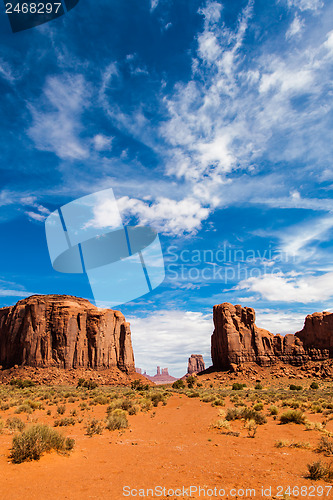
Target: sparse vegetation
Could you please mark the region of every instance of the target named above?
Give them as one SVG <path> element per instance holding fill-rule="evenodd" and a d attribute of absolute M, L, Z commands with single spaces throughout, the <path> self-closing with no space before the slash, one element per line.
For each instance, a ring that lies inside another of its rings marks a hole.
<path fill-rule="evenodd" d="M 184 389 L 185 387 L 184 381 L 180 379 L 179 379 L 174 382 L 173 381 L 172 388 L 175 389 Z"/>
<path fill-rule="evenodd" d="M 109 413 L 106 422 L 106 428 L 111 431 L 116 430 L 124 429 L 128 427 L 128 422 L 125 410 L 117 409 Z"/>
<path fill-rule="evenodd" d="M 308 471 L 308 475 L 309 479 L 314 480 L 318 480 L 322 479 L 326 481 L 331 481 L 333 478 L 333 472 L 332 465 L 330 464 L 323 463 L 319 460 L 307 465 Z"/>
<path fill-rule="evenodd" d="M 43 453 L 54 450 L 60 453 L 66 453 L 73 449 L 75 442 L 73 439 L 64 437 L 57 431 L 44 424 L 35 424 L 24 430 L 19 434 L 14 436 L 13 439 L 11 453 L 11 458 L 14 463 L 20 463 L 24 461 L 35 460 L 39 460 Z"/>
<path fill-rule="evenodd" d="M 299 410 L 287 410 L 287 411 L 281 414 L 280 419 L 281 424 L 294 423 L 298 424 L 302 424 L 305 422 L 305 418 L 303 412 Z"/>
<path fill-rule="evenodd" d="M 86 434 L 90 437 L 94 436 L 92 435 L 97 435 L 102 434 L 104 428 L 103 424 L 100 420 L 93 418 L 93 419 L 89 421 L 85 427 L 86 431 Z"/>

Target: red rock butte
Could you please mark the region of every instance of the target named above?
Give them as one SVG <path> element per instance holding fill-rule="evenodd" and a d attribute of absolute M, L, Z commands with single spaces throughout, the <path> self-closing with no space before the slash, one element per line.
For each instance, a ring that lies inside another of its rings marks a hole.
<path fill-rule="evenodd" d="M 126 373 L 134 372 L 134 358 L 131 340 L 130 324 L 126 320 L 121 312 L 108 309 L 98 308 L 85 299 L 64 295 L 35 295 L 18 302 L 15 306 L 0 308 L 0 363 L 5 369 L 17 365 L 40 367 L 79 368 L 105 369 L 115 367 Z"/>
<path fill-rule="evenodd" d="M 255 312 L 253 308 L 227 303 L 213 306 L 214 331 L 211 340 L 211 354 L 214 369 L 220 370 L 229 369 L 241 364 L 251 362 L 263 366 L 270 366 L 279 360 L 299 367 L 308 361 L 322 361 L 333 357 L 333 314 L 327 312 L 315 313 L 306 317 L 303 329 L 295 334 L 275 335 L 264 329 L 257 327 L 255 323 Z"/>

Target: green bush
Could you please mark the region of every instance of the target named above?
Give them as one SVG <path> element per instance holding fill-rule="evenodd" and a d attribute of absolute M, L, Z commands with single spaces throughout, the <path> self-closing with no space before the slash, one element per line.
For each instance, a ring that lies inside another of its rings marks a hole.
<path fill-rule="evenodd" d="M 20 418 L 16 417 L 10 417 L 12 418 L 8 418 L 6 422 L 6 427 L 10 430 L 16 430 L 21 431 L 25 428 L 25 424 Z"/>
<path fill-rule="evenodd" d="M 256 411 L 258 411 L 262 410 L 264 406 L 262 402 L 258 402 L 260 403 L 257 403 L 253 405 L 253 409 Z"/>
<path fill-rule="evenodd" d="M 235 382 L 232 386 L 232 390 L 242 390 L 245 386 L 246 388 L 246 384 L 242 383 Z"/>
<path fill-rule="evenodd" d="M 287 411 L 281 414 L 280 419 L 281 424 L 285 424 L 293 422 L 294 423 L 298 424 L 302 424 L 306 421 L 305 420 L 303 413 L 301 410 L 287 410 Z"/>
<path fill-rule="evenodd" d="M 184 381 L 180 379 L 176 380 L 172 385 L 172 388 L 175 389 L 184 389 L 185 387 Z"/>
<path fill-rule="evenodd" d="M 13 439 L 11 453 L 11 458 L 14 463 L 20 463 L 24 461 L 34 460 L 38 460 L 44 452 L 55 450 L 60 453 L 64 453 L 69 451 L 74 448 L 75 441 L 70 438 L 66 438 L 57 431 L 44 424 L 36 424 L 24 430 L 19 434 L 14 436 Z"/>
<path fill-rule="evenodd" d="M 10 381 L 10 385 L 17 386 L 15 387 L 21 388 L 25 388 L 32 387 L 36 385 L 36 383 L 31 380 L 27 379 L 26 380 L 18 379 L 14 379 Z"/>
<path fill-rule="evenodd" d="M 166 400 L 165 399 L 161 393 L 156 393 L 152 395 L 151 398 L 150 398 L 154 407 L 157 407 L 159 402 L 163 402 L 162 403 Z"/>
<path fill-rule="evenodd" d="M 197 380 L 195 376 L 191 375 L 193 376 L 190 376 L 186 378 L 186 382 L 189 388 L 193 388 L 195 383 L 196 383 Z"/>
<path fill-rule="evenodd" d="M 319 384 L 316 382 L 312 382 L 310 386 L 311 389 L 315 390 L 319 389 Z"/>
<path fill-rule="evenodd" d="M 107 418 L 106 424 L 106 428 L 111 431 L 114 430 L 118 430 L 123 429 L 128 427 L 128 422 L 127 418 L 126 413 L 125 411 L 120 409 L 116 409 L 109 414 Z"/>
<path fill-rule="evenodd" d="M 256 389 L 254 390 L 262 390 L 263 388 L 262 384 L 261 383 L 257 383 L 254 388 Z"/>
<path fill-rule="evenodd" d="M 85 428 L 86 430 L 86 434 L 90 437 L 97 434 L 102 434 L 103 430 L 103 423 L 100 421 L 94 418 L 88 422 Z"/>
<path fill-rule="evenodd" d="M 254 420 L 255 424 L 261 425 L 267 422 L 267 420 L 265 416 L 261 413 L 250 408 L 244 407 L 242 408 L 229 408 L 227 411 L 225 419 L 229 421 L 239 419 L 250 420 Z"/>
<path fill-rule="evenodd" d="M 92 380 L 86 380 L 83 378 L 79 378 L 78 382 L 77 387 L 81 387 L 86 388 L 90 390 L 94 389 L 98 387 L 98 383 Z"/>
<path fill-rule="evenodd" d="M 273 405 L 272 406 L 271 405 L 269 409 L 270 415 L 276 416 L 277 414 L 278 416 L 278 410 L 277 406 Z"/>
<path fill-rule="evenodd" d="M 59 427 L 66 426 L 75 425 L 76 422 L 74 418 L 72 417 L 63 417 L 65 418 L 55 420 L 54 423 L 54 427 L 61 426 Z"/>
<path fill-rule="evenodd" d="M 149 390 L 149 384 L 143 384 L 140 380 L 136 379 L 131 383 L 131 387 L 133 390 L 142 391 Z"/>
<path fill-rule="evenodd" d="M 290 390 L 295 391 L 300 391 L 304 388 L 303 387 L 299 385 L 291 384 L 289 387 Z"/>

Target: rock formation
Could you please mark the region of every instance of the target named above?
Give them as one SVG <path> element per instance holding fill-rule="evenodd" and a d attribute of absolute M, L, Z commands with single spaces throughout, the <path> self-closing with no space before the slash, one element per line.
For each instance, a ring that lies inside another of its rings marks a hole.
<path fill-rule="evenodd" d="M 224 303 L 213 307 L 214 330 L 211 341 L 211 355 L 214 369 L 229 369 L 244 363 L 253 362 L 263 366 L 268 366 L 273 364 L 278 360 L 295 365 L 301 365 L 310 360 L 324 360 L 329 358 L 329 351 L 333 337 L 330 327 L 333 323 L 333 318 L 329 319 L 325 317 L 325 322 L 322 317 L 317 319 L 316 315 L 308 316 L 303 330 L 295 335 L 274 335 L 268 331 L 257 327 L 255 323 L 255 312 L 252 308 Z"/>
<path fill-rule="evenodd" d="M 132 348 L 130 326 L 126 321 L 122 313 L 109 309 L 101 309 L 91 304 L 88 300 L 64 295 L 36 295 L 20 301 L 15 306 L 0 308 L 0 364 L 5 368 L 20 365 L 41 367 L 80 368 L 102 369 L 116 367 L 125 372 L 134 372 L 134 357 Z"/>
<path fill-rule="evenodd" d="M 202 355 L 194 354 L 192 354 L 190 358 L 188 360 L 188 368 L 187 373 L 190 375 L 196 374 L 200 372 L 205 370 L 205 364 Z"/>
<path fill-rule="evenodd" d="M 161 369 L 158 365 L 157 367 L 157 373 L 153 376 L 147 375 L 146 372 L 143 375 L 148 379 L 158 385 L 160 384 L 164 384 L 171 383 L 177 380 L 178 379 L 169 375 L 168 368 L 163 368 Z"/>
<path fill-rule="evenodd" d="M 333 358 L 333 313 L 325 312 L 316 312 L 306 317 L 303 329 L 295 334 L 303 343 L 305 349 L 312 350 L 329 350 L 329 358 Z"/>

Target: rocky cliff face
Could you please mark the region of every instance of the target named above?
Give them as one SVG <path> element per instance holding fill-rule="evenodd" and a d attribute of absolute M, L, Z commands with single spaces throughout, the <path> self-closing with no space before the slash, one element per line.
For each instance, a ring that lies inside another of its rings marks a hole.
<path fill-rule="evenodd" d="M 188 361 L 188 368 L 187 373 L 190 375 L 198 373 L 205 370 L 205 364 L 202 355 L 198 355 L 192 354 Z"/>
<path fill-rule="evenodd" d="M 310 320 L 307 329 L 294 335 L 289 334 L 285 336 L 275 335 L 266 330 L 259 328 L 255 325 L 255 309 L 238 305 L 234 306 L 228 303 L 224 303 L 213 307 L 214 330 L 211 341 L 211 351 L 213 366 L 217 369 L 228 369 L 233 366 L 248 362 L 253 362 L 263 366 L 268 366 L 273 364 L 278 360 L 295 365 L 301 365 L 310 360 L 323 360 L 329 357 L 329 343 L 327 339 L 317 343 L 315 339 L 328 337 L 323 328 L 316 323 L 315 334 Z M 331 323 L 324 322 L 329 330 L 328 324 L 333 324 L 333 318 Z"/>
<path fill-rule="evenodd" d="M 325 312 L 316 312 L 306 317 L 303 329 L 295 334 L 303 343 L 304 347 L 308 350 L 325 350 L 329 351 L 329 357 L 333 359 L 333 313 Z"/>
<path fill-rule="evenodd" d="M 42 367 L 55 366 L 63 368 L 88 368 L 99 369 L 117 367 L 121 370 L 127 372 L 134 372 L 134 357 L 132 348 L 130 326 L 120 312 L 108 309 L 101 309 L 94 306 L 87 300 L 65 295 L 30 296 L 20 301 L 14 306 L 0 309 L 0 364 L 5 368 L 17 365 L 22 365 Z"/>

